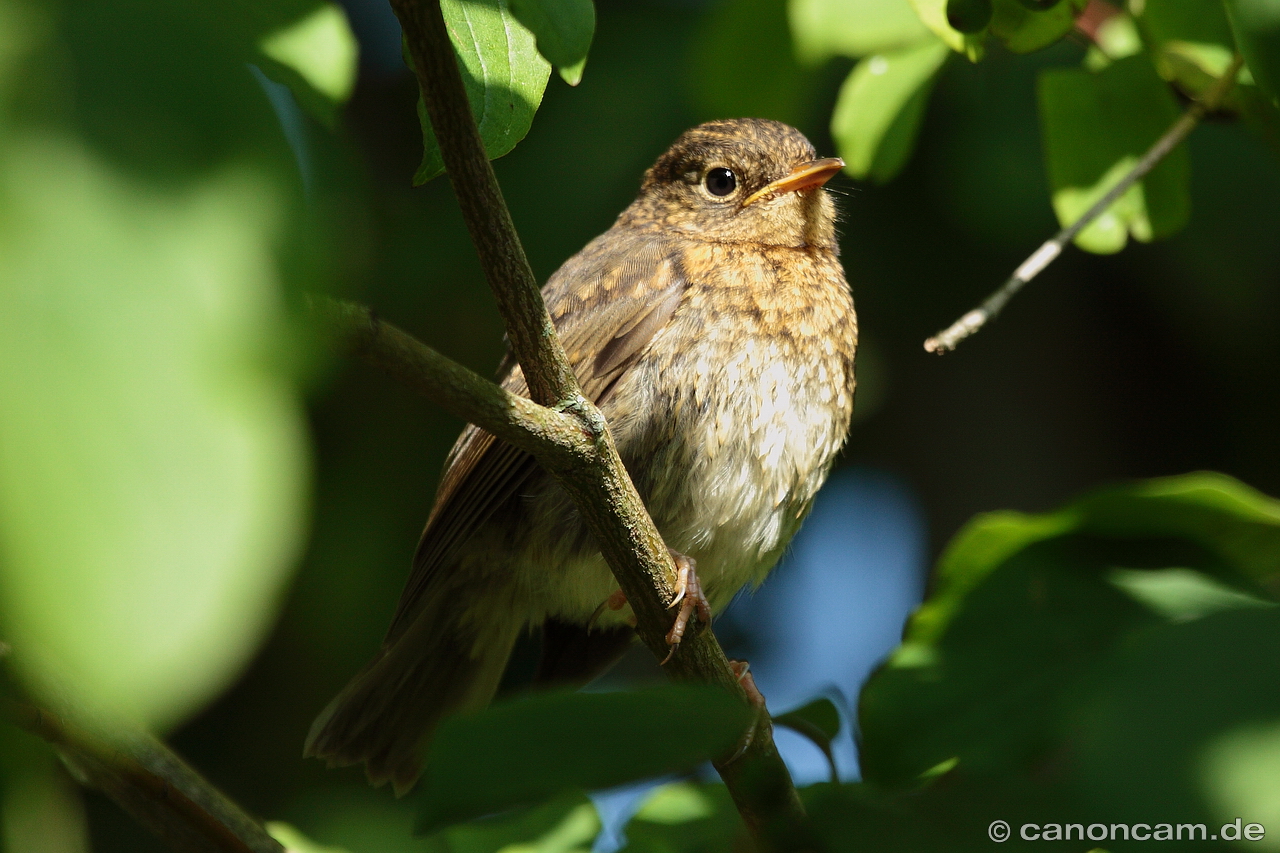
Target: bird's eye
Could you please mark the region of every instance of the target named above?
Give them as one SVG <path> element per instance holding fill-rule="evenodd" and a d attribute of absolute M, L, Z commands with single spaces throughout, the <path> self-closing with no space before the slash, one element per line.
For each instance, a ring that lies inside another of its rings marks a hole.
<path fill-rule="evenodd" d="M 705 177 L 704 182 L 707 189 L 714 196 L 723 197 L 733 193 L 737 186 L 736 176 L 729 168 L 718 167 L 708 171 Z"/>

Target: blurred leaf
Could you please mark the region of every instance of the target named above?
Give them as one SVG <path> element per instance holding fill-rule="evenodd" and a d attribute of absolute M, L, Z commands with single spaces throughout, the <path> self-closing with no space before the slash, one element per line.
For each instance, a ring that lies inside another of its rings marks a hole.
<path fill-rule="evenodd" d="M 809 729 L 817 731 L 826 738 L 828 742 L 837 736 L 841 727 L 840 714 L 834 703 L 829 698 L 819 698 L 801 707 L 773 718 L 775 722 L 788 726 L 803 722 Z"/>
<path fill-rule="evenodd" d="M 540 805 L 449 827 L 436 833 L 422 843 L 420 848 L 430 853 L 581 853 L 589 853 L 600 830 L 600 821 L 595 808 L 585 795 L 570 791 Z"/>
<path fill-rule="evenodd" d="M 1276 604 L 1246 593 L 1190 569 L 1173 568 L 1161 570 L 1148 570 L 1116 569 L 1108 575 L 1111 583 L 1168 620 L 1175 622 L 1192 621 L 1216 612 L 1246 608 L 1272 607 Z"/>
<path fill-rule="evenodd" d="M 955 29 L 966 34 L 974 34 L 979 33 L 986 29 L 992 18 L 993 10 L 992 0 L 948 0 L 946 10 L 947 22 Z"/>
<path fill-rule="evenodd" d="M 1127 648 L 1120 640 L 1143 632 L 1220 618 L 1228 608 L 1232 619 L 1277 617 L 1277 610 L 1258 596 L 1274 599 L 1280 591 L 1280 503 L 1219 474 L 1195 474 L 1103 489 L 1051 514 L 1036 517 L 1005 513 L 981 517 L 958 535 L 939 563 L 936 592 L 911 620 L 902 646 L 868 684 L 861 697 L 862 767 L 868 781 L 901 786 L 914 784 L 934 766 L 956 759 L 966 773 L 1030 772 L 1032 758 L 1044 755 L 1062 735 L 1062 710 L 1091 696 L 1090 685 L 1120 683 L 1095 671 L 1116 650 Z"/>
<path fill-rule="evenodd" d="M 337 108 L 346 103 L 354 89 L 358 67 L 358 44 L 341 7 L 327 2 L 321 4 L 306 16 L 262 38 L 258 45 L 266 61 L 258 63 L 266 75 L 290 88 L 298 102 L 316 117 L 332 127 Z"/>
<path fill-rule="evenodd" d="M 1115 62 L 1095 73 L 1080 69 L 1048 69 L 1040 75 L 1038 89 L 1045 152 L 1055 211 L 1062 226 L 1071 224 L 1123 177 L 1180 115 L 1173 97 L 1144 56 L 1133 56 Z M 1078 246 L 1092 252 L 1108 253 L 1122 250 L 1130 234 L 1143 243 L 1181 229 L 1189 217 L 1189 166 L 1185 146 L 1176 147 L 1141 181 L 1134 185 L 1075 239 Z"/>
<path fill-rule="evenodd" d="M 948 54 L 945 45 L 932 38 L 914 47 L 892 53 L 874 55 L 861 60 L 842 86 L 832 118 L 832 133 L 849 172 L 856 177 L 886 182 L 896 175 L 906 163 L 914 146 L 932 83 Z"/>
<path fill-rule="evenodd" d="M 534 35 L 519 22 L 510 11 L 507 0 L 485 0 L 478 2 L 463 0 L 442 0 L 441 7 L 461 68 L 468 97 L 489 159 L 496 159 L 510 152 L 527 133 L 540 103 L 550 74 L 550 66 L 537 51 Z M 419 96 L 418 111 L 424 142 L 423 159 L 412 181 L 416 187 L 444 172 L 444 164 L 423 102 Z"/>
<path fill-rule="evenodd" d="M 975 62 L 983 57 L 982 32 L 971 34 L 963 33 L 952 27 L 947 18 L 947 10 L 948 0 L 910 0 L 921 21 L 940 38 L 949 47 Z"/>
<path fill-rule="evenodd" d="M 1099 671 L 1096 682 L 1107 689 L 1092 691 L 1071 718 L 1080 778 L 1089 779 L 1088 796 L 1116 816 L 1150 814 L 1165 810 L 1180 820 L 1217 824 L 1243 817 L 1245 823 L 1262 822 L 1280 817 L 1277 782 L 1280 778 L 1280 753 L 1276 736 L 1280 729 L 1280 682 L 1259 670 L 1259 661 L 1272 662 L 1280 655 L 1280 610 L 1239 610 L 1137 633 L 1119 646 Z"/>
<path fill-rule="evenodd" d="M 745 731 L 753 712 L 731 694 L 714 687 L 673 686 L 630 693 L 594 694 L 556 693 L 535 696 L 446 721 L 431 741 L 421 785 L 424 805 L 420 826 L 421 832 L 514 806 L 532 803 L 571 790 L 597 789 L 674 772 L 686 771 L 732 747 Z"/>
<path fill-rule="evenodd" d="M 1275 106 L 1280 106 L 1280 0 L 1224 0 L 1231 26 L 1248 68 L 1254 79 Z"/>
<path fill-rule="evenodd" d="M 805 126 L 821 93 L 818 76 L 811 70 L 800 66 L 796 59 L 786 15 L 786 0 L 719 0 L 704 18 L 691 44 L 690 67 L 686 77 L 699 118 L 720 118 L 726 116 L 765 116 L 797 126 Z"/>
<path fill-rule="evenodd" d="M 285 853 L 348 853 L 344 848 L 318 844 L 308 838 L 297 828 L 285 822 L 274 821 L 264 824 L 268 833 L 285 848 Z"/>
<path fill-rule="evenodd" d="M 839 732 L 841 724 L 839 711 L 831 700 L 826 698 L 820 698 L 799 708 L 773 718 L 774 723 L 791 729 L 812 741 L 822 751 L 828 762 L 830 768 L 832 781 L 838 781 L 838 772 L 831 746 L 833 740 Z"/>
<path fill-rule="evenodd" d="M 23 366 L 0 375 L 0 627 L 23 665 L 47 665 L 89 705 L 134 714 L 154 726 L 168 726 L 207 702 L 240 669 L 271 623 L 301 537 L 307 449 L 298 402 L 286 379 L 268 367 L 268 349 L 284 336 L 272 248 L 281 227 L 282 199 L 269 176 L 243 168 L 225 171 L 182 191 L 165 192 L 117 174 L 68 140 L 43 135 L 9 143 L 0 155 L 0 192 L 6 211 L 0 234 L 0 363 Z"/>
<path fill-rule="evenodd" d="M 627 853 L 727 853 L 745 849 L 746 833 L 743 823 L 725 786 L 720 783 L 679 782 L 659 787 L 649 796 L 626 827 L 627 845 L 622 849 Z"/>
<path fill-rule="evenodd" d="M 539 52 L 558 69 L 565 82 L 575 87 L 580 81 L 595 27 L 595 12 L 593 0 L 511 0 L 511 11 L 520 22 L 534 34 Z"/>
<path fill-rule="evenodd" d="M 920 42 L 928 31 L 907 0 L 790 0 L 787 10 L 797 56 L 805 63 L 815 65 L 837 56 L 860 57 L 868 54 L 898 49 Z"/>
<path fill-rule="evenodd" d="M 1016 53 L 1027 53 L 1039 50 L 1053 44 L 1072 31 L 1076 15 L 1084 6 L 1076 0 L 1064 0 L 1044 9 L 1033 9 L 1020 0 L 994 0 L 994 12 L 989 29 L 990 33 L 1002 41 L 1009 50 Z"/>

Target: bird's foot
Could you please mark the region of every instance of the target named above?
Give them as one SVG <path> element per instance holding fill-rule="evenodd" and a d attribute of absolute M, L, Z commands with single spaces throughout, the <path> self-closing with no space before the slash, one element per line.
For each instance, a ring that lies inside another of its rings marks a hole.
<path fill-rule="evenodd" d="M 761 718 L 767 719 L 766 699 L 756 685 L 750 671 L 750 665 L 748 661 L 730 660 L 729 665 L 746 694 L 749 703 L 760 715 L 747 731 L 732 756 L 725 761 L 726 765 L 735 761 L 745 753 L 753 741 Z"/>
<path fill-rule="evenodd" d="M 665 638 L 670 649 L 662 664 L 666 664 L 676 652 L 686 632 L 690 618 L 696 613 L 700 624 L 706 626 L 711 624 L 711 613 L 709 604 L 703 592 L 696 573 L 696 564 L 693 559 L 668 548 L 676 565 L 677 571 L 677 593 L 669 606 L 679 608 L 673 625 Z"/>

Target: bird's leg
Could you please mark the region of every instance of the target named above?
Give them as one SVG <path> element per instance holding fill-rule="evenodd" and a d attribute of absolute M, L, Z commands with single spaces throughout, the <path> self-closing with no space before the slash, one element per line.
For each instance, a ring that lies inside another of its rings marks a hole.
<path fill-rule="evenodd" d="M 729 665 L 746 694 L 749 704 L 762 716 L 767 715 L 766 703 L 765 698 L 757 687 L 751 674 L 749 661 L 730 660 Z M 727 764 L 731 763 L 742 756 L 753 742 L 759 721 L 757 717 L 757 722 L 753 723 L 744 735 L 742 740 L 732 756 L 723 763 Z"/>
<path fill-rule="evenodd" d="M 677 568 L 677 593 L 669 607 L 680 606 L 673 625 L 666 637 L 666 641 L 670 648 L 669 653 L 661 663 L 665 665 L 671 658 L 679 646 L 686 631 L 689 620 L 696 612 L 699 621 L 704 627 L 711 624 L 711 613 L 709 604 L 702 590 L 696 572 L 696 563 L 692 558 L 668 548 Z"/>
<path fill-rule="evenodd" d="M 590 634 L 599 616 L 607 609 L 613 611 L 621 610 L 628 603 L 625 595 L 621 589 L 615 591 L 603 602 L 598 606 L 589 619 L 587 626 L 587 633 Z"/>

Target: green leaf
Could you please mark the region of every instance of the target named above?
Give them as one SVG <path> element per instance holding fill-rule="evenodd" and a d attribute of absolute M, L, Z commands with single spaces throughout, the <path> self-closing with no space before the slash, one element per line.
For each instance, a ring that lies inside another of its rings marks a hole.
<path fill-rule="evenodd" d="M 856 177 L 885 182 L 898 173 L 908 160 L 921 122 L 932 83 L 948 54 L 946 46 L 933 38 L 913 47 L 892 53 L 874 55 L 861 60 L 842 86 L 832 118 L 832 133 L 849 172 Z"/>
<path fill-rule="evenodd" d="M 1036 516 L 1002 513 L 979 517 L 958 535 L 939 563 L 936 592 L 910 621 L 903 645 L 871 680 L 861 696 L 862 766 L 868 781 L 911 786 L 943 762 L 956 762 L 966 774 L 1031 772 L 1032 761 L 1053 747 L 1064 708 L 1088 698 L 1095 667 L 1137 633 L 1221 617 L 1226 609 L 1235 620 L 1251 612 L 1278 613 L 1273 603 L 1280 594 L 1280 503 L 1222 475 L 1203 473 L 1101 489 L 1051 514 Z"/>
<path fill-rule="evenodd" d="M 1064 227 L 1073 222 L 1120 180 L 1180 115 L 1171 93 L 1144 56 L 1133 56 L 1114 62 L 1095 73 L 1080 69 L 1051 69 L 1041 73 L 1038 88 L 1042 132 L 1055 213 Z M 1108 253 L 1122 250 L 1129 235 L 1144 242 L 1173 233 L 1182 227 L 1189 217 L 1189 165 L 1185 147 L 1177 147 L 1141 181 L 1134 185 L 1075 239 L 1078 246 L 1091 252 Z"/>
<path fill-rule="evenodd" d="M 488 156 L 495 159 L 509 153 L 527 133 L 540 103 L 550 74 L 550 66 L 537 51 L 534 35 L 514 17 L 506 0 L 484 0 L 477 2 L 442 0 L 441 6 L 450 37 L 458 56 L 468 97 Z M 424 144 L 423 159 L 412 181 L 416 187 L 443 173 L 444 166 L 436 139 L 420 96 L 418 110 Z"/>
<path fill-rule="evenodd" d="M 1254 79 L 1270 99 L 1273 105 L 1280 106 L 1280 0 L 1224 0 L 1231 26 L 1246 64 Z"/>
<path fill-rule="evenodd" d="M 838 781 L 838 772 L 831 747 L 832 742 L 839 732 L 841 723 L 839 711 L 830 699 L 820 698 L 792 711 L 773 717 L 774 723 L 791 729 L 806 737 L 819 747 L 827 759 L 831 773 L 832 781 Z"/>
<path fill-rule="evenodd" d="M 126 713 L 155 728 L 169 726 L 209 701 L 247 661 L 273 620 L 301 540 L 307 468 L 305 429 L 296 393 L 269 354 L 286 337 L 274 251 L 282 229 L 284 204 L 275 175 L 241 165 L 168 190 L 115 170 L 66 137 L 37 134 L 0 147 L 0 193 L 5 209 L 0 238 L 0 362 L 23 367 L 0 371 L 0 635 L 14 646 L 16 663 L 38 688 L 46 679 L 74 686 L 78 700 L 95 711 Z"/>
<path fill-rule="evenodd" d="M 583 793 L 568 791 L 549 801 L 531 808 L 517 810 L 448 827 L 425 839 L 419 847 L 427 853 L 568 853 L 589 853 L 601 826 L 596 809 Z"/>
<path fill-rule="evenodd" d="M 282 845 L 288 853 L 349 853 L 345 848 L 324 845 L 316 843 L 295 827 L 288 823 L 279 821 L 274 821 L 264 824 L 269 835 Z"/>
<path fill-rule="evenodd" d="M 538 695 L 446 721 L 434 737 L 426 759 L 421 788 L 424 805 L 419 829 L 424 831 L 507 808 L 536 802 L 571 790 L 597 789 L 669 773 L 688 771 L 709 758 L 722 754 L 741 739 L 754 713 L 733 695 L 714 687 L 674 686 L 631 693 L 595 694 L 557 693 Z"/>
<path fill-rule="evenodd" d="M 354 89 L 358 67 L 358 44 L 342 9 L 334 3 L 325 2 L 301 18 L 262 37 L 258 44 L 264 60 L 258 63 L 267 75 L 290 88 L 299 102 L 314 115 L 331 126 L 335 120 L 337 108 L 346 103 Z"/>
<path fill-rule="evenodd" d="M 942 40 L 949 48 L 964 55 L 972 61 L 977 61 L 982 58 L 984 51 L 982 43 L 983 33 L 964 33 L 952 27 L 947 17 L 948 0 L 910 0 L 911 4 L 922 22 Z"/>
<path fill-rule="evenodd" d="M 1055 43 L 1072 31 L 1076 15 L 1083 6 L 1074 0 L 1067 0 L 1042 8 L 1033 9 L 1028 6 L 1034 0 L 994 0 L 994 12 L 989 29 L 990 33 L 1002 41 L 1009 50 L 1016 53 L 1027 53 L 1039 50 Z"/>
<path fill-rule="evenodd" d="M 511 11 L 520 22 L 534 34 L 539 52 L 558 70 L 566 83 L 575 87 L 580 81 L 595 27 L 595 12 L 592 0 L 511 0 Z"/>
<path fill-rule="evenodd" d="M 991 0 L 948 0 L 946 10 L 947 20 L 952 27 L 965 34 L 975 34 L 984 31 L 993 18 L 993 8 Z"/>
<path fill-rule="evenodd" d="M 929 32 L 907 0 L 789 0 L 787 11 L 797 56 L 807 64 L 818 64 L 837 56 L 859 57 L 878 52 L 896 50 L 919 42 Z"/>
<path fill-rule="evenodd" d="M 725 786 L 719 783 L 678 782 L 657 787 L 646 799 L 625 829 L 628 845 L 623 849 L 628 853 L 730 853 L 750 848 L 742 821 Z"/>

